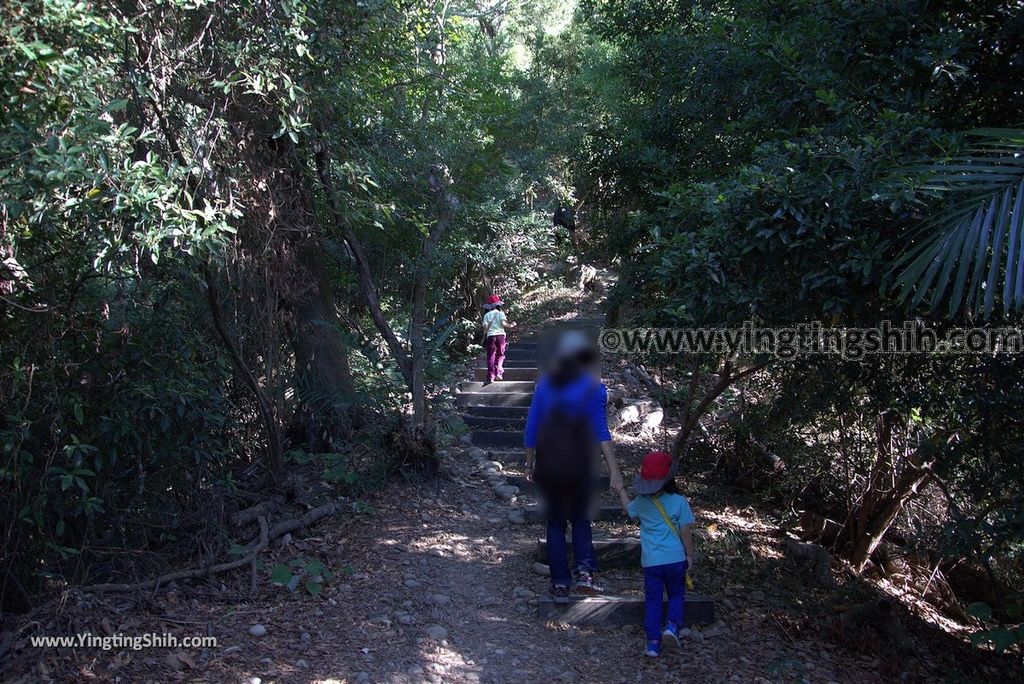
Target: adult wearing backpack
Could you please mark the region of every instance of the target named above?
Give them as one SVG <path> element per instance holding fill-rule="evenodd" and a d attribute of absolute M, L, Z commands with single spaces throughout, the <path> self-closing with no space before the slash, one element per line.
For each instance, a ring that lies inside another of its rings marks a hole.
<path fill-rule="evenodd" d="M 537 484 L 544 501 L 547 518 L 547 547 L 553 598 L 558 602 L 568 601 L 570 591 L 590 596 L 601 591 L 594 581 L 596 562 L 592 540 L 591 517 L 591 500 L 596 487 L 598 452 L 603 455 L 610 471 L 611 489 L 615 491 L 622 486 L 622 478 L 614 453 L 606 417 L 607 390 L 598 377 L 597 351 L 586 335 L 578 331 L 564 332 L 556 343 L 550 370 L 539 380 L 532 399 L 524 436 L 527 473 Z M 565 533 L 567 523 L 572 525 L 572 545 L 575 574 L 570 573 Z"/>

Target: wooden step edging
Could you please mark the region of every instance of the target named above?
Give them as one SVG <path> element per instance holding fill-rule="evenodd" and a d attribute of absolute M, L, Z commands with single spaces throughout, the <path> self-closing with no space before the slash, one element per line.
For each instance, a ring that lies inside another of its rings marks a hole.
<path fill-rule="evenodd" d="M 620 627 L 631 624 L 639 625 L 643 623 L 644 607 L 643 597 L 602 595 L 591 597 L 571 597 L 567 603 L 557 603 L 549 596 L 541 596 L 538 600 L 538 615 L 541 619 L 570 625 L 585 626 Z M 704 594 L 686 593 L 684 613 L 684 627 L 690 627 L 715 622 L 715 613 L 713 600 Z"/>
<path fill-rule="evenodd" d="M 593 544 L 599 569 L 615 568 L 620 569 L 641 567 L 641 547 L 639 538 L 613 538 L 611 539 L 594 539 Z M 548 559 L 546 539 L 538 539 L 535 552 L 535 557 L 538 562 L 547 565 Z M 571 557 L 571 544 L 569 544 L 570 550 Z"/>

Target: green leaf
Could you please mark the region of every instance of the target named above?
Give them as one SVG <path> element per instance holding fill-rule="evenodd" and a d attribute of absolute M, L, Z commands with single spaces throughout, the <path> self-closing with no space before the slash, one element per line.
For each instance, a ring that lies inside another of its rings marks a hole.
<path fill-rule="evenodd" d="M 991 630 L 987 633 L 988 638 L 993 644 L 997 652 L 1002 652 L 1013 646 L 1017 640 L 1015 634 L 1008 629 L 1002 627 Z"/>
<path fill-rule="evenodd" d="M 990 606 L 983 602 L 976 602 L 969 605 L 966 610 L 967 614 L 974 617 L 984 620 L 990 620 L 992 617 L 992 611 Z"/>
<path fill-rule="evenodd" d="M 293 579 L 293 574 L 287 565 L 279 564 L 272 569 L 271 579 L 274 584 L 281 585 L 287 585 Z"/>
<path fill-rule="evenodd" d="M 316 596 L 321 593 L 322 587 L 320 583 L 307 580 L 304 586 L 311 595 Z"/>

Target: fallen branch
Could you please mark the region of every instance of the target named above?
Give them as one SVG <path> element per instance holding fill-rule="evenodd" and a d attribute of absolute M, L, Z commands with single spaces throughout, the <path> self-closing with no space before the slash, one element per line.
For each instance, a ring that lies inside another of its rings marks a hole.
<path fill-rule="evenodd" d="M 341 505 L 341 501 L 333 501 L 310 510 L 298 517 L 280 521 L 270 528 L 269 539 L 274 540 L 288 533 L 310 525 L 325 517 L 335 514 L 340 510 Z"/>
<path fill-rule="evenodd" d="M 281 504 L 281 497 L 277 497 L 262 502 L 253 506 L 239 511 L 234 515 L 233 520 L 235 525 L 241 527 L 257 521 L 262 516 L 268 516 L 279 508 Z"/>
<path fill-rule="evenodd" d="M 82 590 L 95 593 L 116 592 L 128 592 L 159 587 L 165 583 L 181 579 L 205 577 L 235 569 L 255 562 L 256 556 L 272 541 L 290 532 L 310 525 L 339 511 L 341 505 L 340 501 L 333 501 L 308 511 L 300 516 L 281 521 L 268 529 L 266 517 L 262 515 L 258 518 L 261 530 L 260 536 L 243 548 L 244 556 L 238 559 L 204 568 L 196 568 L 169 573 L 151 580 L 132 584 L 120 583 L 104 584 L 82 587 Z"/>
<path fill-rule="evenodd" d="M 196 568 L 169 573 L 154 579 L 132 584 L 122 584 L 116 583 L 95 585 L 83 588 L 87 591 L 99 593 L 112 592 L 128 592 L 152 588 L 155 589 L 165 583 L 181 579 L 204 577 L 234 569 L 252 562 L 260 551 L 267 546 L 270 540 L 268 533 L 268 526 L 265 517 L 261 516 L 259 520 L 261 530 L 259 538 L 249 545 L 254 545 L 250 554 L 239 559 L 205 568 Z"/>

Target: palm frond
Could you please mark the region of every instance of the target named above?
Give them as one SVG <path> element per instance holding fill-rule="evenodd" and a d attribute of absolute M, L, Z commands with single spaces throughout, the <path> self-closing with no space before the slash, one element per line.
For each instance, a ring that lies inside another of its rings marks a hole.
<path fill-rule="evenodd" d="M 928 298 L 933 312 L 945 301 L 950 318 L 966 311 L 982 318 L 991 317 L 999 290 L 1004 315 L 1024 309 L 1024 139 L 1024 129 L 978 129 L 967 134 L 976 142 L 966 153 L 945 161 L 908 167 L 902 172 L 922 177 L 918 189 L 950 197 L 946 209 L 926 222 L 905 251 L 892 265 L 890 273 L 898 273 L 893 282 L 899 300 L 916 307 Z"/>

